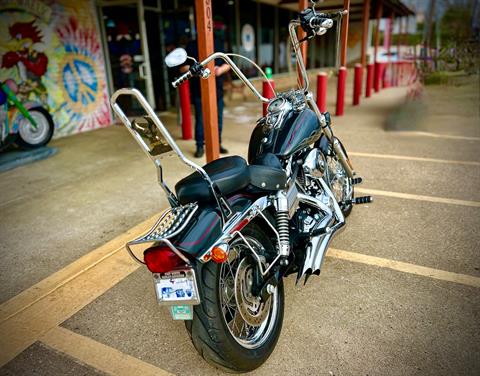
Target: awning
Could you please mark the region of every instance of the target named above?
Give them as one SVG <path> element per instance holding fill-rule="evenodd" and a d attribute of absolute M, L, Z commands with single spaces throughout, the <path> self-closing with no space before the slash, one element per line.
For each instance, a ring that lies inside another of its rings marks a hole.
<path fill-rule="evenodd" d="M 376 18 L 376 11 L 378 3 L 383 3 L 383 7 L 382 18 L 390 17 L 392 14 L 396 17 L 402 17 L 416 14 L 400 0 L 371 0 L 370 17 L 372 19 Z M 277 6 L 294 11 L 298 11 L 298 0 L 256 0 L 259 2 Z M 364 0 L 351 0 L 350 9 L 350 21 L 359 21 L 361 20 L 364 3 Z M 320 11 L 327 10 L 343 9 L 343 0 L 326 0 L 317 4 L 316 9 Z"/>

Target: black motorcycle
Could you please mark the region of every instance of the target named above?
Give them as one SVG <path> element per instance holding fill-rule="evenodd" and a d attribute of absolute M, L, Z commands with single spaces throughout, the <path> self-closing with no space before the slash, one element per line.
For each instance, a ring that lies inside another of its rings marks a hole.
<path fill-rule="evenodd" d="M 303 10 L 289 25 L 289 31 L 303 85 L 300 89 L 279 93 L 272 99 L 264 98 L 230 58 L 236 54 L 215 53 L 200 62 L 188 57 L 184 49 L 176 49 L 167 56 L 166 63 L 169 67 L 183 65 L 187 59 L 193 60 L 188 71 L 173 83 L 174 88 L 192 76 L 206 78 L 211 74 L 206 65 L 214 59 L 223 59 L 260 100 L 268 103 L 267 115 L 258 120 L 249 144 L 248 162 L 239 156 L 221 158 L 200 167 L 184 155 L 140 92 L 135 89 L 119 89 L 112 97 L 112 108 L 157 167 L 159 181 L 171 206 L 148 233 L 128 243 L 126 247 L 133 258 L 147 267 L 153 275 L 156 296 L 159 304 L 169 306 L 173 319 L 183 320 L 195 347 L 205 360 L 217 367 L 234 372 L 247 372 L 259 367 L 272 352 L 280 335 L 284 312 L 284 295 L 283 278 L 295 273 L 298 281 L 320 272 L 325 253 L 332 238 L 342 227 L 354 204 L 370 202 L 370 197 L 354 198 L 354 185 L 361 182 L 354 172 L 342 143 L 333 135 L 329 114 L 320 112 L 311 93 L 297 35 L 297 28 L 301 27 L 306 33 L 306 40 L 325 33 L 345 12 L 319 13 L 313 7 Z M 195 172 L 179 181 L 172 192 L 163 180 L 161 159 L 167 153 L 174 153 Z M 116 101 L 120 95 L 133 95 L 146 112 L 146 116 L 129 120 Z M 151 243 L 140 258 L 135 255 L 135 245 Z"/>

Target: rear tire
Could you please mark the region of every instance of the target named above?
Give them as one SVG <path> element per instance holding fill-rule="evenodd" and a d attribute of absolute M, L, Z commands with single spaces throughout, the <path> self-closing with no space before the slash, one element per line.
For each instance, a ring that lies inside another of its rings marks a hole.
<path fill-rule="evenodd" d="M 54 123 L 52 118 L 48 111 L 42 107 L 35 107 L 28 110 L 30 114 L 35 120 L 37 123 L 37 129 L 35 130 L 32 125 L 27 119 L 23 119 L 19 127 L 18 137 L 15 143 L 19 146 L 25 149 L 32 149 L 44 146 L 51 140 L 54 132 Z"/>
<path fill-rule="evenodd" d="M 223 267 L 229 267 L 231 273 L 232 267 L 229 260 L 222 264 L 211 262 L 204 265 L 199 274 L 199 282 L 203 292 L 202 303 L 194 307 L 194 314 L 193 321 L 186 321 L 185 326 L 196 349 L 203 358 L 210 364 L 229 372 L 249 372 L 261 366 L 271 354 L 278 340 L 282 327 L 284 308 L 284 292 L 282 280 L 277 286 L 276 291 L 270 296 L 268 314 L 261 325 L 256 327 L 247 325 L 245 338 L 248 340 L 249 333 L 253 333 L 251 337 L 255 339 L 261 329 L 265 326 L 265 336 L 257 344 L 241 343 L 240 337 L 235 337 L 227 323 L 226 315 L 230 313 L 230 309 L 225 306 L 222 310 L 222 302 L 226 301 L 235 303 L 238 310 L 238 299 L 231 293 L 228 298 L 226 283 L 224 282 L 222 292 L 220 285 Z M 254 239 L 264 248 L 268 250 L 274 250 L 272 242 L 255 224 L 249 224 L 241 233 L 248 239 Z M 242 262 L 249 259 L 243 256 L 242 252 L 238 262 L 235 274 L 235 283 L 239 277 Z M 232 309 L 236 312 L 234 316 L 243 320 L 240 312 Z M 239 320 L 234 319 L 229 323 L 235 323 Z M 232 247 L 230 253 L 234 252 Z M 238 289 L 236 284 L 234 289 Z"/>

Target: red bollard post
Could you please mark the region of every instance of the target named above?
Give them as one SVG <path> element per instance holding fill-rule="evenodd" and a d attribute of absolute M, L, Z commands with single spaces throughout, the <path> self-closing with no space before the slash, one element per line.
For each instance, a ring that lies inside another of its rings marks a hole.
<path fill-rule="evenodd" d="M 180 102 L 182 130 L 182 137 L 184 140 L 188 140 L 192 139 L 192 121 L 191 117 L 190 96 L 190 90 L 189 83 L 190 82 L 186 81 L 178 87 L 179 91 Z"/>
<path fill-rule="evenodd" d="M 338 76 L 337 93 L 336 114 L 338 116 L 342 116 L 344 113 L 344 107 L 345 89 L 346 83 L 347 71 L 346 67 L 340 67 L 339 69 Z"/>
<path fill-rule="evenodd" d="M 380 80 L 381 76 L 382 64 L 378 62 L 375 62 L 374 67 L 374 90 L 375 92 L 379 92 L 380 90 Z"/>
<path fill-rule="evenodd" d="M 404 84 L 404 63 L 405 62 L 401 61 L 399 63 L 399 86 L 403 86 Z"/>
<path fill-rule="evenodd" d="M 263 81 L 263 91 L 262 95 L 266 98 L 270 99 L 274 97 L 275 95 L 273 90 L 275 87 L 273 79 L 268 81 Z M 267 112 L 268 103 L 263 103 L 263 116 L 265 116 Z"/>
<path fill-rule="evenodd" d="M 367 71 L 366 88 L 365 95 L 367 98 L 371 96 L 372 86 L 373 86 L 374 74 L 374 64 L 368 64 L 367 67 Z"/>
<path fill-rule="evenodd" d="M 354 76 L 353 97 L 353 105 L 355 106 L 360 104 L 360 99 L 362 88 L 363 73 L 363 69 L 362 65 L 357 63 L 358 64 L 355 64 L 354 72 Z"/>
<path fill-rule="evenodd" d="M 327 74 L 324 72 L 320 72 L 317 76 L 317 99 L 316 101 L 317 105 L 322 113 L 327 111 L 326 110 L 326 106 L 327 84 Z"/>
<path fill-rule="evenodd" d="M 384 89 L 390 87 L 389 80 L 389 74 L 388 69 L 390 64 L 389 63 L 386 63 L 382 64 L 381 76 L 382 82 L 382 88 Z"/>

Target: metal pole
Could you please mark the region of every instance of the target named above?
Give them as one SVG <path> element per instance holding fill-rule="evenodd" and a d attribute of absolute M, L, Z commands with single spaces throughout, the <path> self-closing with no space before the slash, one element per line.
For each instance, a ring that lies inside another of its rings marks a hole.
<path fill-rule="evenodd" d="M 374 63 L 373 82 L 373 86 L 376 93 L 380 90 L 380 78 L 381 64 L 377 62 L 378 55 L 379 33 L 381 17 L 383 12 L 383 4 L 380 0 L 377 4 L 376 15 L 376 21 L 374 39 Z"/>
<path fill-rule="evenodd" d="M 300 46 L 301 51 L 303 59 L 304 66 L 307 67 L 307 43 L 303 42 Z M 298 10 L 301 11 L 307 8 L 308 6 L 308 0 L 299 0 L 298 3 Z M 298 39 L 299 41 L 306 37 L 306 33 L 300 28 L 299 27 L 298 35 Z M 302 87 L 304 84 L 299 68 L 297 63 L 297 73 L 299 82 Z"/>
<path fill-rule="evenodd" d="M 345 66 L 346 68 L 347 60 L 347 43 L 348 39 L 349 17 L 349 13 L 347 13 L 347 15 L 343 17 L 342 23 L 341 44 L 341 55 L 340 60 L 341 66 Z M 343 6 L 345 10 L 350 11 L 350 0 L 344 0 Z"/>
<path fill-rule="evenodd" d="M 275 7 L 274 10 L 274 66 L 273 70 L 275 74 L 279 73 L 279 24 L 279 20 L 278 7 Z"/>
<path fill-rule="evenodd" d="M 361 63 L 363 67 L 365 67 L 367 63 L 366 58 L 366 50 L 369 43 L 368 39 L 369 33 L 368 34 L 369 29 L 370 11 L 371 0 L 365 0 L 364 3 L 363 13 L 362 17 L 363 33 L 362 38 Z"/>
<path fill-rule="evenodd" d="M 379 35 L 380 23 L 383 10 L 383 4 L 380 0 L 377 4 L 376 21 L 374 39 L 374 61 L 376 64 L 377 60 L 378 50 L 379 39 Z"/>
<path fill-rule="evenodd" d="M 162 63 L 162 71 L 163 89 L 165 97 L 165 109 L 168 110 L 171 106 L 171 99 L 170 86 L 168 78 L 168 69 L 166 65 Z M 161 3 L 159 0 L 158 4 L 159 6 L 158 21 L 160 40 L 160 49 L 161 61 L 163 62 L 165 58 L 165 52 L 166 52 L 164 35 L 164 27 L 163 23 L 164 19 L 162 12 Z"/>
<path fill-rule="evenodd" d="M 207 65 L 212 73 L 208 79 L 201 79 L 201 90 L 202 108 L 205 140 L 207 163 L 219 158 L 219 141 L 218 126 L 217 103 L 214 60 Z M 195 0 L 195 8 L 197 28 L 197 39 L 198 43 L 199 59 L 203 60 L 208 56 L 214 52 L 213 27 L 213 17 L 211 4 L 212 0 Z"/>
<path fill-rule="evenodd" d="M 144 12 L 143 2 L 139 0 L 137 4 L 138 18 L 140 33 L 141 43 L 144 60 L 141 66 L 145 66 L 145 76 L 144 76 L 146 87 L 146 92 L 148 101 L 153 108 L 156 109 L 155 97 L 152 79 L 151 69 L 147 36 L 145 21 Z"/>

